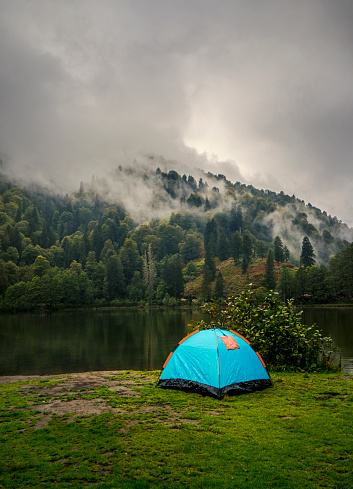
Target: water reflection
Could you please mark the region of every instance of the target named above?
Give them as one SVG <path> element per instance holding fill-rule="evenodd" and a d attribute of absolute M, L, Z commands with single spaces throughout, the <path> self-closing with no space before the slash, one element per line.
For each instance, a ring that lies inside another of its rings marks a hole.
<path fill-rule="evenodd" d="M 133 311 L 122 311 L 117 311 L 60 312 L 49 314 L 23 314 L 2 316 L 2 324 L 0 328 L 0 375 L 33 374 L 50 374 L 99 370 L 107 370 L 130 369 L 139 370 L 160 369 L 170 351 L 187 332 L 187 324 L 201 316 L 200 311 L 147 311 L 143 310 Z"/>
<path fill-rule="evenodd" d="M 353 308 L 328 308 L 304 308 L 303 313 L 303 323 L 310 325 L 316 323 L 324 335 L 330 335 L 333 339 L 333 346 L 339 348 L 339 356 L 341 357 L 342 369 L 346 372 L 353 374 Z"/>
<path fill-rule="evenodd" d="M 17 314 L 0 316 L 0 375 L 38 375 L 103 370 L 115 370 L 126 369 L 141 370 L 160 369 L 169 353 L 187 332 L 187 325 L 193 320 L 208 319 L 200 310 L 116 310 L 112 311 L 76 311 L 39 314 Z M 333 337 L 335 346 L 339 347 L 344 370 L 353 374 L 353 309 L 325 308 L 309 308 L 304 310 L 303 319 L 304 324 L 317 323 L 324 333 Z"/>

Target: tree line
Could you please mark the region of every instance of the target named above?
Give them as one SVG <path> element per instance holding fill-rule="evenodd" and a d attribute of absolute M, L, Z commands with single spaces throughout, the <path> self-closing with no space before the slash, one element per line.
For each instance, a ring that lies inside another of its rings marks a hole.
<path fill-rule="evenodd" d="M 273 278 L 274 284 L 284 297 L 309 295 L 314 298 L 349 296 L 350 292 L 346 282 L 352 281 L 346 263 L 350 248 L 350 244 L 334 237 L 327 228 L 319 238 L 327 245 L 325 253 L 335 244 L 341 251 L 325 266 L 317 267 L 301 258 L 298 264 L 278 235 L 272 243 L 271 230 L 255 222 L 266 206 L 274 206 L 274 195 L 266 202 L 262 191 L 259 196 L 252 187 L 241 197 L 231 194 L 238 184 L 228 187 L 232 204 L 225 208 L 216 206 L 217 199 L 207 199 L 206 185 L 201 179 L 198 183 L 192 178 L 181 177 L 175 172 L 156 172 L 171 196 L 182 190 L 187 206 L 186 212 L 173 212 L 168 219 L 155 219 L 143 224 L 136 223 L 122 205 L 105 201 L 103 197 L 81 185 L 79 191 L 67 196 L 52 195 L 42 189 L 30 190 L 21 188 L 3 178 L 0 182 L 0 310 L 6 311 L 89 306 L 149 303 L 172 305 L 184 297 L 185 283 L 202 275 L 202 290 L 199 297 L 189 296 L 189 300 L 209 297 L 213 294 L 220 299 L 225 293 L 221 274 L 215 263 L 231 259 L 246 274 L 251 261 L 257 258 L 267 259 L 266 279 Z M 271 272 L 271 253 L 274 263 L 299 267 L 282 266 L 279 276 L 274 273 L 274 264 Z M 314 273 L 322 275 L 326 288 L 324 293 L 314 277 Z M 202 206 L 195 206 L 197 194 L 204 200 Z M 309 237 L 305 235 L 306 249 L 312 247 Z M 305 224 L 306 217 L 298 214 L 296 219 Z M 215 187 L 212 191 L 216 197 L 219 190 Z M 278 199 L 286 199 L 284 195 L 278 194 Z"/>
<path fill-rule="evenodd" d="M 275 238 L 274 247 L 274 252 L 279 270 L 276 276 L 272 251 L 270 251 L 266 263 L 265 285 L 268 290 L 272 289 L 278 291 L 283 301 L 293 298 L 296 302 L 303 303 L 317 303 L 344 302 L 351 301 L 353 297 L 353 243 L 330 259 L 328 266 L 322 265 L 316 266 L 314 249 L 308 237 L 304 236 L 302 243 L 299 267 L 288 266 L 283 257 L 281 249 L 283 246 L 280 236 Z"/>

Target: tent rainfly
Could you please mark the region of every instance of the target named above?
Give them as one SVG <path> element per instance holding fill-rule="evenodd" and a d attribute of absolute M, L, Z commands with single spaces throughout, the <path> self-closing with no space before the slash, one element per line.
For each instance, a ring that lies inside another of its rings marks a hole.
<path fill-rule="evenodd" d="M 163 371 L 158 383 L 159 388 L 174 389 L 197 392 L 205 395 L 209 395 L 221 399 L 225 394 L 232 395 L 247 393 L 264 389 L 271 386 L 271 381 L 265 365 L 260 355 L 252 349 L 249 342 L 242 336 L 234 331 L 214 328 L 200 331 L 195 331 L 180 341 L 178 346 L 168 357 L 163 367 Z"/>

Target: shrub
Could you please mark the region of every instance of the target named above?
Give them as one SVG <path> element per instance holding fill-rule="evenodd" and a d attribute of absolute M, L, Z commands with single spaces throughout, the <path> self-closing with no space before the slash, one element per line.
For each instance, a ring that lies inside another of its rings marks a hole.
<path fill-rule="evenodd" d="M 254 292 L 251 286 L 237 297 L 231 296 L 221 304 L 216 302 L 205 304 L 202 308 L 210 315 L 211 321 L 208 325 L 204 320 L 193 324 L 199 329 L 218 327 L 234 330 L 244 336 L 251 344 L 253 349 L 259 352 L 269 368 L 279 370 L 298 370 L 337 369 L 330 360 L 333 352 L 332 347 L 332 338 L 323 336 L 315 324 L 309 327 L 301 323 L 301 312 L 297 312 L 293 307 L 293 300 L 289 300 L 285 303 L 279 300 L 276 292 L 271 291 L 264 297 L 260 299 L 255 299 Z"/>

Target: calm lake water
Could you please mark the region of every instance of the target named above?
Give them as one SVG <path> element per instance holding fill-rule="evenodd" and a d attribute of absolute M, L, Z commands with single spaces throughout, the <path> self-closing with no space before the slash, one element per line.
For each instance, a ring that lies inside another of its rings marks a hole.
<path fill-rule="evenodd" d="M 193 320 L 197 320 L 206 316 L 197 310 L 115 310 L 113 311 L 71 311 L 37 314 L 30 313 L 0 316 L 0 375 L 35 375 L 104 370 L 113 370 L 128 369 L 141 370 L 160 369 L 169 353 L 187 333 L 187 325 Z"/>
<path fill-rule="evenodd" d="M 160 369 L 169 353 L 188 332 L 187 326 L 192 320 L 207 319 L 206 315 L 197 310 L 116 310 L 112 311 L 77 311 L 36 314 L 31 313 L 0 316 L 0 375 L 36 375 L 91 371 L 98 370 L 118 370 L 122 369 L 141 370 Z M 331 334 L 337 347 L 341 349 L 342 364 L 346 372 L 353 373 L 353 309 L 315 308 L 304 310 L 303 323 L 308 324 L 317 323 L 325 334 Z"/>
<path fill-rule="evenodd" d="M 340 356 L 341 360 L 342 369 L 346 372 L 353 374 L 353 308 L 339 308 L 328 307 L 324 308 L 304 308 L 302 320 L 303 323 L 309 325 L 316 323 L 319 329 L 326 335 L 330 335 L 333 339 L 333 346 L 339 348 L 338 356 Z"/>

